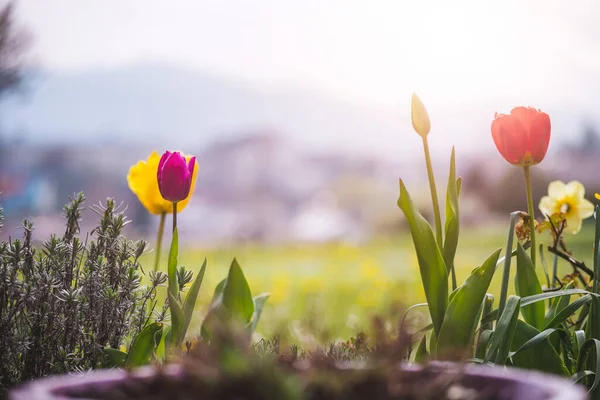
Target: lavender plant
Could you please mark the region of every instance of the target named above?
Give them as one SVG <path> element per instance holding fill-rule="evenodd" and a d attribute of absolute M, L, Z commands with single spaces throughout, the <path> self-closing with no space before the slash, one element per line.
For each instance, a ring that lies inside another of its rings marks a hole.
<path fill-rule="evenodd" d="M 66 229 L 62 235 L 52 235 L 39 246 L 34 246 L 32 239 L 34 224 L 26 219 L 23 223 L 23 238 L 0 242 L 0 396 L 11 386 L 46 375 L 99 368 L 107 365 L 105 347 L 117 348 L 130 341 L 151 322 L 149 317 L 156 304 L 156 288 L 167 279 L 162 272 L 150 274 L 151 282 L 147 287 L 140 284 L 140 256 L 146 251 L 147 243 L 142 240 L 136 242 L 128 241 L 122 234 L 123 229 L 129 222 L 122 211 L 112 199 L 91 207 L 99 216 L 98 225 L 85 237 L 80 235 L 80 219 L 85 197 L 81 193 L 74 196 L 65 207 Z"/>

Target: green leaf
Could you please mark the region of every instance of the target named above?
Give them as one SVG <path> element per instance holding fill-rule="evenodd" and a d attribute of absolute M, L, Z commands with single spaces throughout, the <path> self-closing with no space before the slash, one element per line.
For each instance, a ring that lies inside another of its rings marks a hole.
<path fill-rule="evenodd" d="M 577 383 L 584 378 L 588 376 L 594 375 L 596 374 L 592 371 L 587 370 L 581 371 L 574 374 L 569 378 L 569 382 L 573 384 Z"/>
<path fill-rule="evenodd" d="M 549 341 L 547 337 L 535 342 L 535 347 L 529 347 L 513 355 L 512 359 L 514 367 L 532 369 L 565 376 L 569 376 L 569 372 L 561 358 Z M 539 335 L 541 331 L 519 319 L 517 323 L 511 349 L 516 352 L 529 341 Z"/>
<path fill-rule="evenodd" d="M 423 336 L 417 349 L 415 356 L 415 363 L 419 364 L 423 364 L 429 357 L 429 353 L 427 352 L 426 343 L 426 335 L 423 335 Z"/>
<path fill-rule="evenodd" d="M 400 196 L 398 200 L 398 205 L 403 212 L 409 225 L 416 252 L 425 294 L 434 328 L 435 335 L 439 335 L 447 305 L 448 297 L 448 272 L 444 260 L 437 243 L 430 225 L 420 213 L 414 205 L 402 180 L 400 180 Z"/>
<path fill-rule="evenodd" d="M 178 252 L 178 237 L 177 228 L 174 228 L 173 235 L 168 258 L 168 290 L 171 295 L 175 298 L 177 298 L 178 290 L 177 274 Z"/>
<path fill-rule="evenodd" d="M 108 347 L 104 349 L 105 361 L 106 362 L 105 366 L 109 368 L 118 368 L 123 366 L 127 358 L 128 354 L 117 349 Z"/>
<path fill-rule="evenodd" d="M 481 323 L 482 325 L 486 325 L 489 324 L 498 319 L 498 309 L 494 309 L 494 310 L 486 314 L 483 314 L 482 316 Z"/>
<path fill-rule="evenodd" d="M 211 335 L 212 325 L 217 321 L 222 318 L 225 310 L 222 304 L 223 298 L 223 294 L 225 287 L 227 283 L 227 277 L 218 283 L 215 288 L 213 296 L 209 310 L 203 321 L 201 328 L 201 337 L 205 340 L 209 340 Z"/>
<path fill-rule="evenodd" d="M 549 328 L 544 330 L 533 337 L 526 342 L 515 351 L 510 353 L 508 357 L 512 357 L 517 354 L 524 351 L 543 343 L 549 336 L 556 332 L 557 332 L 564 336 L 566 333 L 564 330 L 556 328 Z"/>
<path fill-rule="evenodd" d="M 518 319 L 521 298 L 517 296 L 511 295 L 507 301 L 504 309 L 498 321 L 495 329 L 489 341 L 490 345 L 489 351 L 485 354 L 484 362 L 487 362 L 494 358 L 497 365 L 505 365 L 515 332 L 515 329 Z"/>
<path fill-rule="evenodd" d="M 600 277 L 600 205 L 596 205 L 594 214 L 595 222 L 594 250 L 594 258 L 593 262 L 594 272 L 594 279 L 593 292 L 597 294 L 600 289 L 598 283 L 598 277 Z"/>
<path fill-rule="evenodd" d="M 266 302 L 270 295 L 270 293 L 264 293 L 253 298 L 254 306 L 254 312 L 251 323 L 250 328 L 250 332 L 252 333 L 255 331 L 261 316 L 263 308 Z"/>
<path fill-rule="evenodd" d="M 218 283 L 214 291 L 213 297 L 211 301 L 211 308 L 212 308 L 221 304 L 222 302 L 222 298 L 224 289 L 227 282 L 227 277 Z"/>
<path fill-rule="evenodd" d="M 437 350 L 437 354 L 441 355 L 445 352 L 450 353 L 460 349 L 466 349 L 473 346 L 474 336 L 479 319 L 478 314 L 482 307 L 483 301 L 495 271 L 495 266 L 500 254 L 501 249 L 498 249 L 484 262 L 482 266 L 474 270 L 457 292 L 448 306 L 444 318 L 438 339 Z"/>
<path fill-rule="evenodd" d="M 585 333 L 583 330 L 577 330 L 576 332 L 575 330 L 575 335 L 577 342 L 578 349 L 582 349 L 581 348 L 583 344 L 586 340 Z"/>
<path fill-rule="evenodd" d="M 184 319 L 183 312 L 176 298 L 169 292 L 168 295 L 170 312 L 171 314 L 171 343 L 178 346 L 182 343 L 185 333 L 183 330 Z"/>
<path fill-rule="evenodd" d="M 481 333 L 479 337 L 477 345 L 475 354 L 475 358 L 483 360 L 485 357 L 485 353 L 489 343 L 491 337 L 493 333 L 493 331 L 489 329 L 484 329 Z"/>
<path fill-rule="evenodd" d="M 193 311 L 195 307 L 197 299 L 198 294 L 202 283 L 207 263 L 206 257 L 202 266 L 195 279 L 193 284 L 187 294 L 184 301 L 182 310 L 183 314 L 183 322 L 180 335 L 184 338 L 192 318 Z"/>
<path fill-rule="evenodd" d="M 490 315 L 493 311 L 494 295 L 488 293 L 485 295 L 482 313 L 482 318 L 480 323 L 481 329 L 482 331 L 486 329 L 493 329 L 491 322 L 484 322 L 484 318 Z"/>
<path fill-rule="evenodd" d="M 523 298 L 524 297 L 541 294 L 542 290 L 540 285 L 532 262 L 529 256 L 519 242 L 517 245 L 517 264 L 515 280 L 515 284 L 516 294 Z M 521 313 L 526 322 L 540 330 L 544 325 L 545 311 L 545 305 L 539 302 L 530 305 L 521 307 Z"/>
<path fill-rule="evenodd" d="M 567 296 L 563 296 L 552 302 L 552 304 L 546 313 L 545 318 L 546 325 L 553 320 L 557 313 L 563 309 L 569 304 L 571 295 Z M 568 290 L 573 288 L 574 284 L 573 282 L 569 282 L 562 290 Z"/>
<path fill-rule="evenodd" d="M 152 356 L 157 345 L 155 338 L 156 333 L 162 329 L 162 324 L 155 322 L 154 323 L 147 325 L 135 338 L 129 350 L 125 364 L 128 367 L 134 367 L 148 364 Z"/>
<path fill-rule="evenodd" d="M 592 298 L 589 311 L 589 314 L 587 318 L 586 329 L 586 338 L 600 339 L 600 298 L 596 297 Z"/>
<path fill-rule="evenodd" d="M 162 362 L 166 361 L 167 351 L 167 346 L 169 342 L 170 344 L 171 338 L 171 326 L 165 325 L 164 324 L 160 340 L 155 352 L 155 355 L 158 360 Z"/>
<path fill-rule="evenodd" d="M 455 161 L 455 150 L 453 146 L 451 154 L 450 168 L 446 198 L 445 221 L 445 230 L 443 252 L 443 258 L 449 274 L 452 273 L 454 266 L 454 260 L 458 243 L 459 233 L 459 213 L 458 194 Z"/>
<path fill-rule="evenodd" d="M 254 312 L 254 304 L 250 289 L 242 270 L 235 258 L 232 262 L 227 279 L 226 283 L 223 289 L 222 302 L 223 306 L 229 310 L 232 318 L 240 319 L 243 323 L 248 323 L 251 319 Z"/>
<path fill-rule="evenodd" d="M 586 295 L 577 299 L 572 303 L 561 309 L 555 316 L 552 320 L 548 322 L 545 329 L 551 328 L 555 328 L 564 322 L 580 308 L 584 305 L 588 303 L 593 298 L 589 295 Z M 561 300 L 567 297 L 566 296 L 561 298 Z"/>
<path fill-rule="evenodd" d="M 569 296 L 575 294 L 591 294 L 590 292 L 585 290 L 579 289 L 571 289 L 569 290 L 564 290 L 552 292 L 548 292 L 530 296 L 522 298 L 521 303 L 522 306 L 527 306 L 534 303 L 545 300 L 557 297 L 565 296 Z"/>
<path fill-rule="evenodd" d="M 581 347 L 579 356 L 577 362 L 577 371 L 582 371 L 586 370 L 585 366 L 588 362 L 589 352 L 594 351 L 595 359 L 591 359 L 593 364 L 595 367 L 594 374 L 595 372 L 595 377 L 592 385 L 588 392 L 589 393 L 593 392 L 597 388 L 600 381 L 600 341 L 592 338 L 585 341 Z"/>

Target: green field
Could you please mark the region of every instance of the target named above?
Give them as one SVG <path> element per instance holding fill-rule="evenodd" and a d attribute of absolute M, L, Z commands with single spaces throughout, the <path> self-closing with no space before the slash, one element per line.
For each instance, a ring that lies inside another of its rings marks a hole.
<path fill-rule="evenodd" d="M 346 338 L 370 327 L 370 316 L 382 315 L 391 323 L 397 323 L 401 317 L 403 308 L 424 300 L 417 261 L 410 235 L 406 233 L 394 238 L 380 239 L 362 245 L 334 244 L 265 247 L 248 245 L 232 248 L 210 249 L 181 249 L 180 264 L 197 271 L 207 256 L 208 264 L 194 319 L 187 334 L 198 335 L 201 322 L 216 284 L 225 277 L 232 259 L 236 257 L 244 271 L 254 295 L 270 291 L 271 296 L 263 313 L 257 332 L 258 337 L 280 334 L 284 342 L 292 341 L 308 345 Z M 506 239 L 505 228 L 491 227 L 487 229 L 462 233 L 458 248 L 456 268 L 459 284 L 497 248 L 504 247 Z M 592 226 L 589 222 L 577 236 L 566 236 L 567 244 L 577 258 L 584 260 L 588 266 L 592 266 L 591 258 L 593 242 Z M 499 269 L 494 278 L 490 292 L 498 298 L 501 274 Z M 423 309 L 418 309 L 412 322 L 416 325 L 427 324 L 426 314 L 419 314 Z M 572 271 L 567 263 L 559 262 L 560 276 Z M 550 236 L 546 233 L 537 241 L 549 244 Z M 147 266 L 152 265 L 152 253 L 144 260 Z M 540 281 L 546 283 L 542 270 L 538 265 Z M 545 254 L 551 264 L 550 253 Z"/>

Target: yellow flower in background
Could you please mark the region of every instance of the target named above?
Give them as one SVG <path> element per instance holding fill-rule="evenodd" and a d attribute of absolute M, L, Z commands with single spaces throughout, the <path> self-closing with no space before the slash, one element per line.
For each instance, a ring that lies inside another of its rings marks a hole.
<path fill-rule="evenodd" d="M 130 168 L 127 178 L 129 187 L 148 211 L 152 214 L 173 213 L 173 204 L 162 197 L 159 189 L 157 176 L 159 163 L 161 156 L 156 152 L 152 152 L 147 160 L 141 160 Z M 182 211 L 188 203 L 195 189 L 195 182 L 198 165 L 197 162 L 194 166 L 190 191 L 188 197 L 178 203 L 178 212 Z M 185 156 L 187 161 L 192 157 Z"/>
<path fill-rule="evenodd" d="M 566 184 L 560 181 L 554 181 L 549 184 L 548 191 L 548 196 L 542 197 L 539 204 L 539 208 L 546 216 L 550 216 L 555 213 L 564 213 L 567 223 L 565 230 L 574 234 L 580 231 L 583 220 L 593 215 L 594 207 L 592 203 L 584 198 L 585 192 L 584 186 L 579 181 L 572 181 Z"/>

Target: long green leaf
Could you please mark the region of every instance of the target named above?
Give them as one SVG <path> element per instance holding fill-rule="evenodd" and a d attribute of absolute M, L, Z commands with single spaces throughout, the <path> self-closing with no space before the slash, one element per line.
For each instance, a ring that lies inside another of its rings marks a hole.
<path fill-rule="evenodd" d="M 577 330 L 576 332 L 575 330 L 575 335 L 577 343 L 578 349 L 582 349 L 581 348 L 583 344 L 586 340 L 585 333 L 583 330 Z"/>
<path fill-rule="evenodd" d="M 253 298 L 254 306 L 254 312 L 251 323 L 250 328 L 250 332 L 253 333 L 256 329 L 265 304 L 271 293 L 264 293 Z"/>
<path fill-rule="evenodd" d="M 584 378 L 588 376 L 594 375 L 596 374 L 592 371 L 587 370 L 581 371 L 574 374 L 569 378 L 569 382 L 575 384 L 577 383 Z"/>
<path fill-rule="evenodd" d="M 429 353 L 427 352 L 426 343 L 426 337 L 424 334 L 417 349 L 415 356 L 415 363 L 419 364 L 423 364 L 429 357 Z"/>
<path fill-rule="evenodd" d="M 181 334 L 184 338 L 192 318 L 193 311 L 195 307 L 197 299 L 198 294 L 202 283 L 207 263 L 206 257 L 202 266 L 195 279 L 193 284 L 187 294 L 184 301 L 182 310 L 183 314 L 183 321 L 182 332 Z"/>
<path fill-rule="evenodd" d="M 598 386 L 600 382 L 600 340 L 591 338 L 585 341 L 581 347 L 579 356 L 577 362 L 577 366 L 576 368 L 578 372 L 586 370 L 585 366 L 588 362 L 588 353 L 593 350 L 594 351 L 595 359 L 592 359 L 593 365 L 596 367 L 594 371 L 595 375 L 593 383 L 588 392 L 589 393 L 593 392 Z"/>
<path fill-rule="evenodd" d="M 169 253 L 168 262 L 168 290 L 171 295 L 175 298 L 177 298 L 178 290 L 179 286 L 177 280 L 177 274 L 178 252 L 178 233 L 176 227 L 173 232 L 173 235 Z"/>
<path fill-rule="evenodd" d="M 169 291 L 168 295 L 170 312 L 171 314 L 171 343 L 178 346 L 182 343 L 185 333 L 183 330 L 184 320 L 183 312 L 177 300 Z"/>
<path fill-rule="evenodd" d="M 441 355 L 445 352 L 449 353 L 461 349 L 465 349 L 472 347 L 476 328 L 479 321 L 478 314 L 481 309 L 485 296 L 495 271 L 495 266 L 500 254 L 501 249 L 498 249 L 484 262 L 482 266 L 474 270 L 457 292 L 448 306 L 445 314 L 437 344 L 437 354 Z"/>
<path fill-rule="evenodd" d="M 522 306 L 527 306 L 534 303 L 545 300 L 557 297 L 565 296 L 569 296 L 575 294 L 593 294 L 590 292 L 585 290 L 579 289 L 572 289 L 568 290 L 564 290 L 552 292 L 548 292 L 536 295 L 534 295 L 522 298 L 521 302 Z"/>
<path fill-rule="evenodd" d="M 201 337 L 205 340 L 209 340 L 211 335 L 212 327 L 218 320 L 222 318 L 226 311 L 222 303 L 223 299 L 223 294 L 225 287 L 227 283 L 227 277 L 218 283 L 215 288 L 213 296 L 209 310 L 203 321 L 201 328 Z"/>
<path fill-rule="evenodd" d="M 211 308 L 220 305 L 222 302 L 222 298 L 224 289 L 227 282 L 227 277 L 218 283 L 214 291 L 213 297 L 211 301 Z"/>
<path fill-rule="evenodd" d="M 512 357 L 513 366 L 521 368 L 538 370 L 541 371 L 565 376 L 569 376 L 569 372 L 560 356 L 550 343 L 547 337 L 535 342 L 533 347 L 529 347 L 514 354 Z M 511 349 L 516 352 L 518 350 L 528 342 L 540 334 L 539 330 L 523 321 L 519 320 L 517 323 Z"/>
<path fill-rule="evenodd" d="M 586 295 L 577 299 L 572 303 L 569 304 L 565 307 L 560 310 L 551 321 L 550 320 L 544 329 L 555 328 L 564 322 L 580 308 L 585 304 L 589 303 L 592 298 L 590 295 Z M 566 296 L 560 299 L 563 300 Z"/>
<path fill-rule="evenodd" d="M 449 274 L 452 274 L 453 287 L 456 287 L 456 281 L 454 267 L 454 260 L 458 243 L 459 235 L 459 210 L 458 195 L 455 160 L 455 150 L 453 146 L 451 154 L 450 169 L 449 173 L 446 198 L 445 221 L 445 230 L 443 252 L 443 258 Z"/>
<path fill-rule="evenodd" d="M 134 367 L 148 364 L 152 356 L 157 345 L 156 342 L 155 337 L 158 331 L 162 330 L 162 324 L 155 322 L 154 323 L 147 325 L 135 338 L 129 350 L 125 364 L 128 367 Z"/>
<path fill-rule="evenodd" d="M 559 298 L 555 299 L 555 301 L 551 301 L 551 305 L 546 313 L 545 318 L 546 325 L 552 320 L 553 320 L 557 313 L 566 307 L 570 302 L 571 295 L 563 296 Z M 569 282 L 562 290 L 568 290 L 573 288 L 574 284 L 573 282 Z"/>
<path fill-rule="evenodd" d="M 498 319 L 498 309 L 494 309 L 494 310 L 486 314 L 483 314 L 482 316 L 481 323 L 482 325 L 486 325 L 489 324 Z"/>
<path fill-rule="evenodd" d="M 407 316 L 411 310 L 421 307 L 426 307 L 429 305 L 426 303 L 417 303 L 407 308 L 403 314 L 400 325 L 400 328 L 403 329 L 405 322 Z"/>
<path fill-rule="evenodd" d="M 167 347 L 171 340 L 171 326 L 164 325 L 159 343 L 156 349 L 155 354 L 158 361 L 162 362 L 166 361 L 167 353 Z"/>
<path fill-rule="evenodd" d="M 566 333 L 565 331 L 557 328 L 549 328 L 539 333 L 530 339 L 513 352 L 509 353 L 509 357 L 512 357 L 517 354 L 521 352 L 525 351 L 538 345 L 545 341 L 549 336 L 556 332 L 560 333 L 561 335 L 565 335 Z"/>
<path fill-rule="evenodd" d="M 512 295 L 508 298 L 503 312 L 498 321 L 495 329 L 489 341 L 490 343 L 490 348 L 485 356 L 484 360 L 486 363 L 493 358 L 495 359 L 495 364 L 505 365 L 515 332 L 515 328 L 518 318 L 520 306 L 520 297 Z"/>
<path fill-rule="evenodd" d="M 484 329 L 481 333 L 478 340 L 475 354 L 475 358 L 479 359 L 484 360 L 485 356 L 493 331 L 489 329 Z"/>
<path fill-rule="evenodd" d="M 586 329 L 586 337 L 600 340 L 600 298 L 595 296 L 594 296 L 590 303 L 589 314 L 587 318 Z"/>
<path fill-rule="evenodd" d="M 595 222 L 594 250 L 594 258 L 593 262 L 594 270 L 594 283 L 592 288 L 594 293 L 598 294 L 600 290 L 598 283 L 600 276 L 600 205 L 596 205 L 594 214 Z"/>
<path fill-rule="evenodd" d="M 403 182 L 400 179 L 400 196 L 398 200 L 398 205 L 403 212 L 408 222 L 416 251 L 422 281 L 431 317 L 434 327 L 435 335 L 439 335 L 447 305 L 448 295 L 448 273 L 444 260 L 434 236 L 430 225 L 415 207 Z"/>
<path fill-rule="evenodd" d="M 118 368 L 123 366 L 127 358 L 128 354 L 117 349 L 108 347 L 104 349 L 105 361 L 106 362 L 105 366 L 111 368 Z"/>
<path fill-rule="evenodd" d="M 223 292 L 222 304 L 228 309 L 231 314 L 232 318 L 240 319 L 241 322 L 248 323 L 251 319 L 254 312 L 254 304 L 248 283 L 236 259 L 235 258 L 232 262 Z"/>
<path fill-rule="evenodd" d="M 540 285 L 532 262 L 529 256 L 519 242 L 517 245 L 517 264 L 515 280 L 515 284 L 516 294 L 522 298 L 534 295 L 541 294 L 542 290 Z M 545 305 L 539 302 L 530 305 L 521 307 L 521 312 L 526 322 L 538 329 L 544 327 Z"/>
<path fill-rule="evenodd" d="M 480 321 L 481 329 L 482 331 L 486 329 L 493 329 L 491 322 L 484 322 L 484 317 L 489 316 L 493 311 L 494 296 L 488 293 L 485 295 L 483 307 L 481 322 Z"/>

